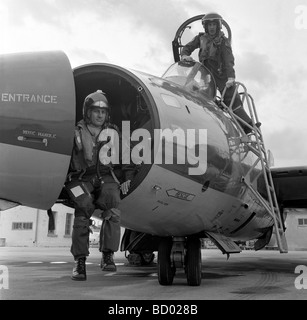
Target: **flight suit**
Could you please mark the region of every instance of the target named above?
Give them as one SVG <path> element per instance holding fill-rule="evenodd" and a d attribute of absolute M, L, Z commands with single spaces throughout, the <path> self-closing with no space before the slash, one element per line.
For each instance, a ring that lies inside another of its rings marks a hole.
<path fill-rule="evenodd" d="M 72 157 L 71 166 L 72 171 L 66 184 L 66 188 L 75 207 L 75 217 L 73 227 L 71 252 L 75 260 L 89 255 L 89 236 L 91 221 L 91 217 L 96 209 L 102 210 L 102 214 L 103 222 L 100 233 L 100 251 L 110 251 L 114 252 L 118 250 L 120 239 L 120 211 L 118 208 L 120 201 L 120 189 L 119 182 L 133 179 L 135 172 L 135 164 L 120 165 L 101 165 L 97 166 L 99 146 L 97 142 L 90 134 L 83 120 L 78 123 L 76 130 L 75 144 Z"/>
<path fill-rule="evenodd" d="M 217 87 L 221 94 L 223 93 L 226 83 L 229 78 L 235 78 L 234 62 L 234 58 L 229 40 L 224 35 L 221 31 L 217 37 L 211 38 L 207 33 L 200 33 L 184 46 L 181 53 L 182 56 L 189 56 L 195 50 L 199 48 L 199 61 L 211 71 L 215 80 Z M 251 119 L 246 113 L 242 106 L 242 102 L 238 93 L 236 93 L 232 108 L 237 115 L 247 123 L 251 123 Z M 231 86 L 225 91 L 224 100 L 225 104 L 229 106 L 235 91 L 235 86 Z"/>

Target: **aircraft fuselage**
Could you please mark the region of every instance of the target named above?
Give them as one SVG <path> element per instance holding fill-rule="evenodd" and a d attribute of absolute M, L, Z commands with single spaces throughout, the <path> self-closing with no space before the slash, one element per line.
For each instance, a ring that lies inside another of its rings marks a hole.
<path fill-rule="evenodd" d="M 123 121 L 130 121 L 132 130 L 145 129 L 150 133 L 151 143 L 163 151 L 151 150 L 151 163 L 143 165 L 133 183 L 131 191 L 122 201 L 122 225 L 127 228 L 159 236 L 185 236 L 206 231 L 220 233 L 235 239 L 255 239 L 273 224 L 270 216 L 242 181 L 242 177 L 252 180 L 259 172 L 259 166 L 253 167 L 255 155 L 244 147 L 237 124 L 214 103 L 215 87 L 208 71 L 203 71 L 208 82 L 202 91 L 192 83 L 179 83 L 168 77 L 158 77 L 108 64 L 90 64 L 71 70 L 67 57 L 61 52 L 43 52 L 0 56 L 0 63 L 2 76 L 0 82 L 0 198 L 23 205 L 47 210 L 56 202 L 62 190 L 69 167 L 75 124 L 82 116 L 82 102 L 87 94 L 101 88 L 111 100 L 113 121 L 121 127 Z M 178 131 L 184 134 L 184 140 L 159 137 L 165 130 Z M 193 129 L 196 133 L 205 130 L 205 140 L 194 141 L 186 132 Z M 160 155 L 173 148 L 172 163 L 156 161 Z M 199 69 L 191 79 L 199 81 Z M 178 162 L 179 155 L 184 154 L 184 162 Z M 199 170 L 199 174 L 190 174 L 194 170 Z M 205 157 L 198 157 L 202 151 Z M 195 144 L 199 154 L 195 153 Z M 158 135 L 153 133 L 158 129 Z"/>

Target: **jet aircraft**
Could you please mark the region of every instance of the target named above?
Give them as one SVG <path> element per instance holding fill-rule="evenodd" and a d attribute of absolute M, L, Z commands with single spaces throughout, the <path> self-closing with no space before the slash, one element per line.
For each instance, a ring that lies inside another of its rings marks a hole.
<path fill-rule="evenodd" d="M 146 255 L 158 251 L 158 280 L 161 285 L 172 285 L 177 268 L 184 268 L 188 285 L 199 286 L 202 280 L 201 249 L 201 239 L 208 238 L 226 255 L 241 252 L 238 241 L 256 240 L 254 249 L 259 250 L 269 243 L 274 233 L 281 253 L 287 252 L 283 209 L 287 207 L 307 207 L 307 167 L 281 168 L 271 167 L 261 131 L 255 124 L 259 121 L 253 99 L 241 82 L 235 84 L 253 121 L 252 132 L 246 136 L 241 126 L 242 122 L 223 101 L 223 96 L 218 96 L 214 80 L 209 70 L 197 62 L 180 62 L 181 36 L 190 25 L 204 16 L 200 15 L 188 20 L 180 26 L 173 42 L 173 51 L 175 62 L 161 77 L 107 63 L 97 63 L 80 66 L 72 70 L 68 57 L 61 51 L 33 52 L 0 55 L 0 209 L 4 210 L 20 204 L 48 211 L 57 202 L 70 205 L 64 186 L 68 173 L 73 144 L 75 123 L 82 118 L 82 102 L 89 93 L 101 88 L 107 94 L 112 106 L 112 120 L 121 128 L 124 121 L 130 121 L 131 139 L 137 136 L 138 129 L 146 129 L 150 134 L 144 141 L 134 140 L 134 146 L 139 152 L 139 169 L 128 194 L 122 197 L 122 225 L 126 230 L 121 243 L 121 249 L 140 253 L 147 263 Z M 199 133 L 205 129 L 205 141 L 200 134 L 193 140 L 187 133 L 192 129 Z M 148 161 L 141 155 L 145 145 L 150 146 L 151 154 Z M 231 31 L 225 20 L 223 24 L 231 40 Z M 162 157 L 169 150 L 173 150 L 168 161 Z M 205 158 L 200 156 L 204 150 Z"/>

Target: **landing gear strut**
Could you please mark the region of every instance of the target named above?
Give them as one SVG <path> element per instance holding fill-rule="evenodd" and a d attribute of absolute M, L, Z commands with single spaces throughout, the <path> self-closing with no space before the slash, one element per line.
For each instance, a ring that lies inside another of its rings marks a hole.
<path fill-rule="evenodd" d="M 201 243 L 199 238 L 190 236 L 192 237 L 176 237 L 172 238 L 170 237 L 161 239 L 158 251 L 158 280 L 161 285 L 172 285 L 177 268 L 184 268 L 185 270 L 188 285 L 193 286 L 199 286 L 201 283 L 201 266 Z"/>

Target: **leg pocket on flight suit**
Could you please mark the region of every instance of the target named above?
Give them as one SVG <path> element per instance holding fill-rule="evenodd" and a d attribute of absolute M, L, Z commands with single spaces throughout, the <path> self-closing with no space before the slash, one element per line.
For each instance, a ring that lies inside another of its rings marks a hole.
<path fill-rule="evenodd" d="M 94 200 L 92 193 L 94 189 L 93 185 L 89 182 L 81 181 L 73 181 L 66 186 L 66 188 L 74 204 L 76 212 L 75 213 L 76 216 L 85 216 L 86 218 L 90 218 L 95 209 Z"/>
<path fill-rule="evenodd" d="M 78 216 L 80 217 L 75 217 L 73 226 L 72 239 L 71 253 L 72 253 L 74 257 L 84 256 L 88 256 L 89 254 L 89 249 L 88 251 L 89 243 L 89 231 L 90 233 L 89 224 L 89 219 L 86 218 L 82 216 Z"/>
<path fill-rule="evenodd" d="M 121 231 L 120 226 L 120 210 L 115 208 L 104 211 L 102 216 L 103 218 L 103 222 L 102 227 L 100 233 L 100 251 L 110 251 L 108 250 L 115 252 L 117 251 L 119 247 Z"/>

